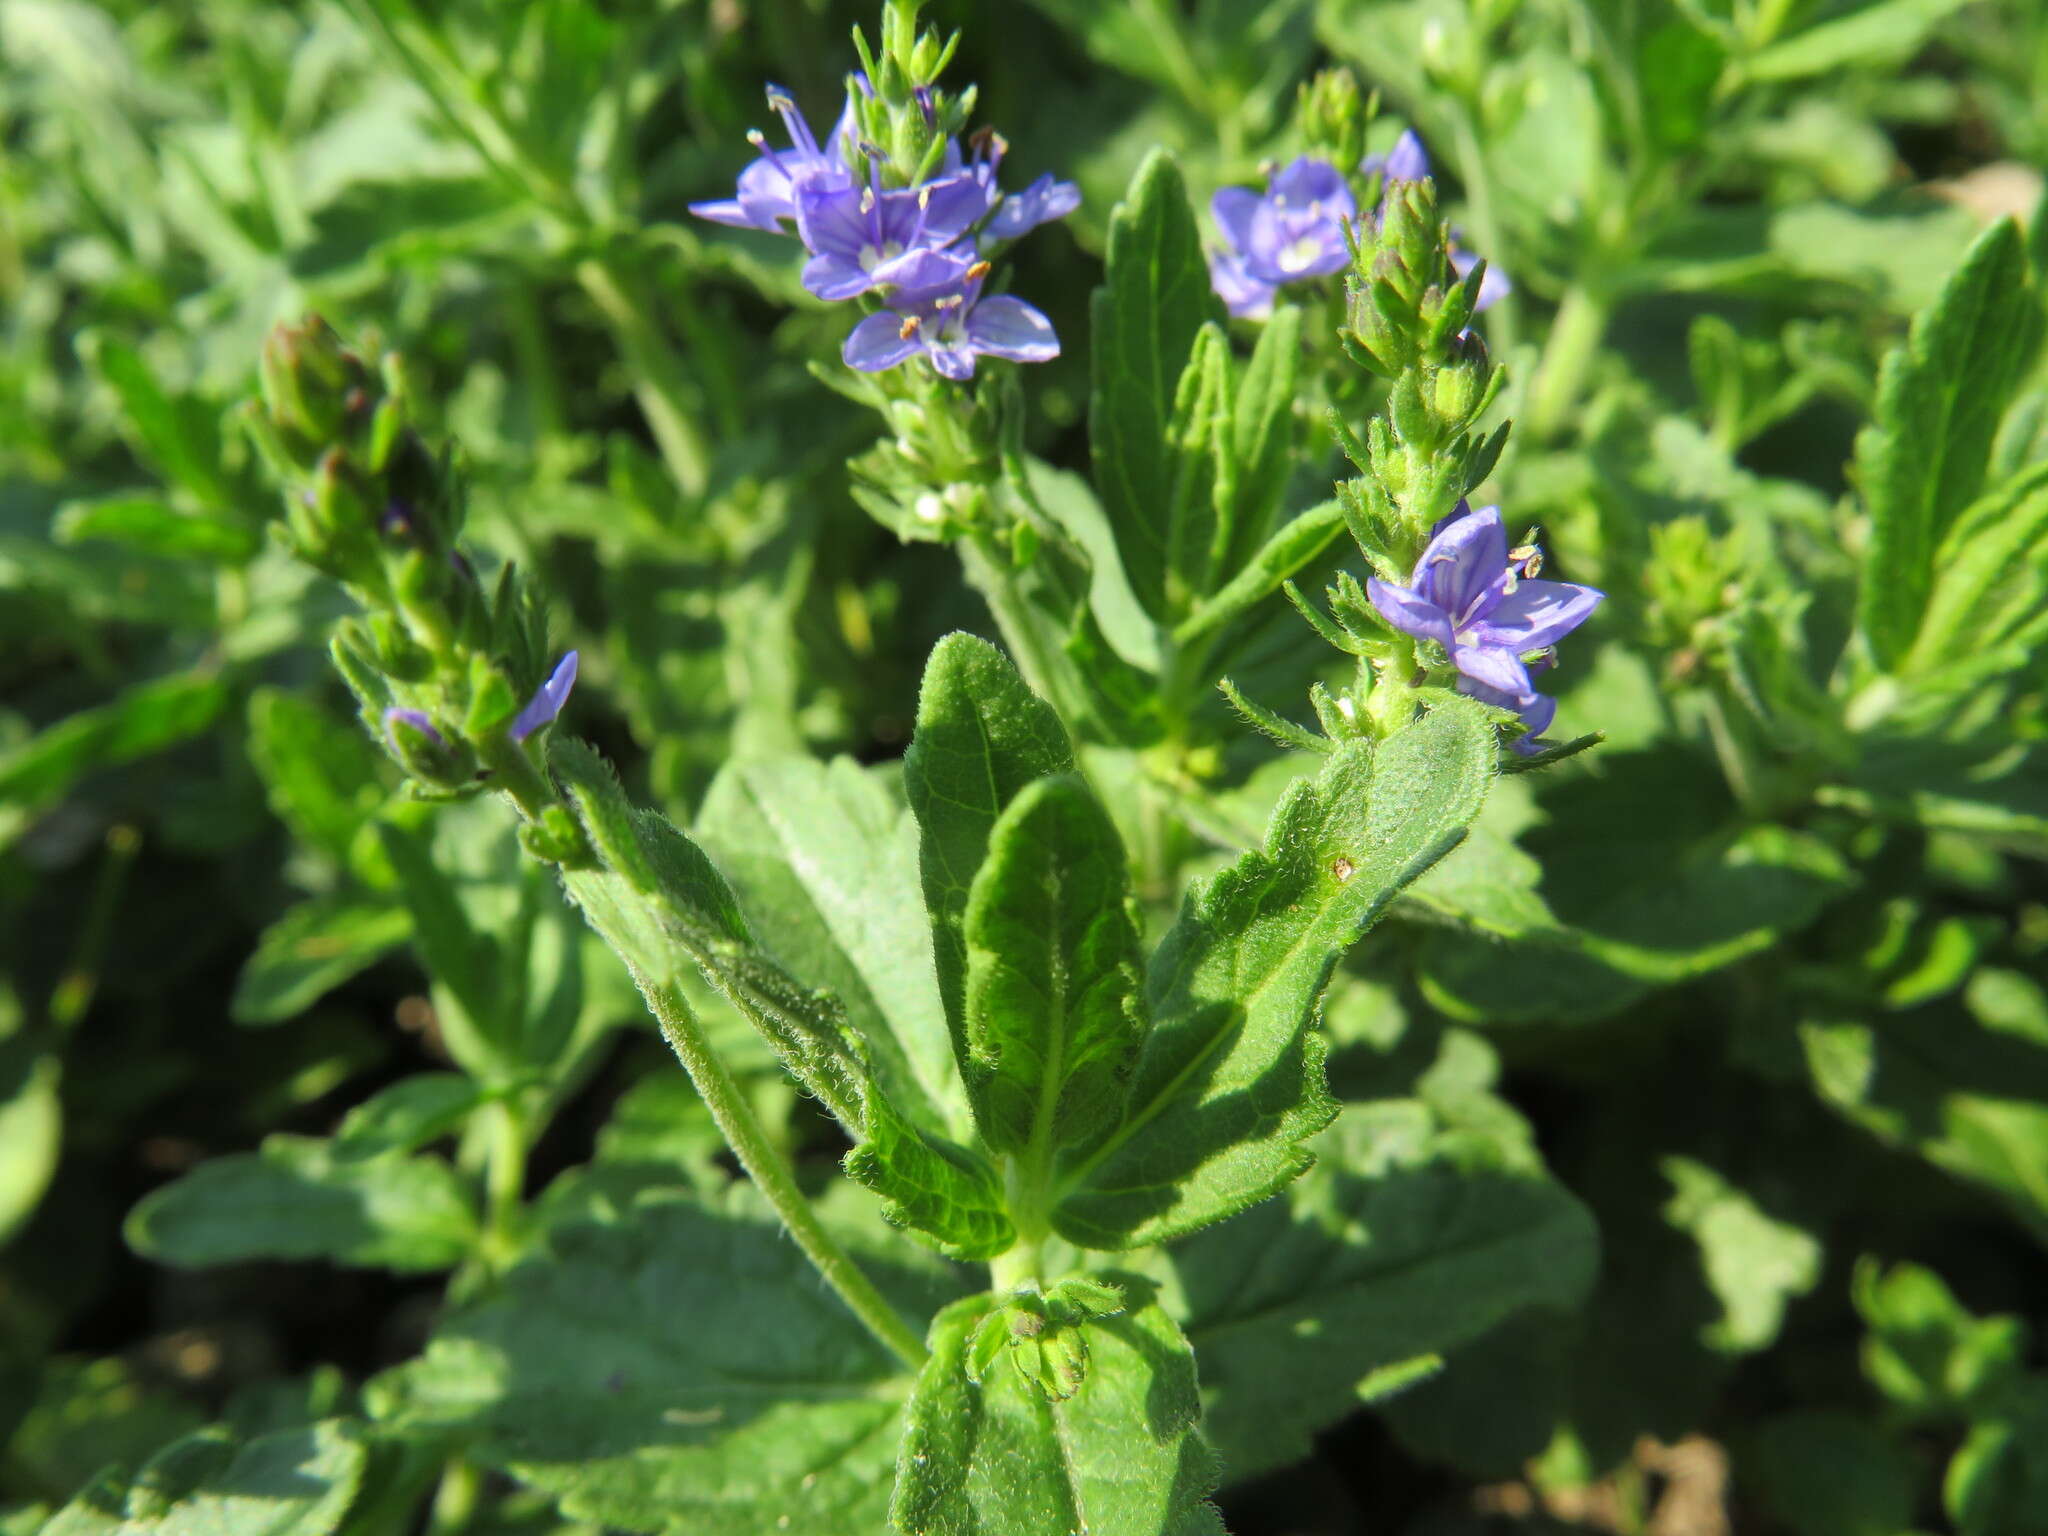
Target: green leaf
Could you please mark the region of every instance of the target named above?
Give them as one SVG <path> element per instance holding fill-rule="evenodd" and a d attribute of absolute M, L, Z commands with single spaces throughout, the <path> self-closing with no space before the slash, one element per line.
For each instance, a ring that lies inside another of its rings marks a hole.
<path fill-rule="evenodd" d="M 1138 1000 L 1140 957 L 1126 855 L 1113 823 L 1082 780 L 1064 775 L 1034 782 L 1010 802 L 990 833 L 988 856 L 972 883 L 963 930 L 968 947 L 967 1006 L 968 1083 L 982 1137 L 993 1150 L 1040 1159 L 1101 1131 L 1116 1114 L 1144 1031 Z"/>
<path fill-rule="evenodd" d="M 222 440 L 219 409 L 200 399 L 167 391 L 136 348 L 101 331 L 81 336 L 79 349 L 121 400 L 123 427 L 136 439 L 138 448 L 165 476 L 191 492 L 208 509 L 233 507 L 237 498 L 221 466 Z"/>
<path fill-rule="evenodd" d="M 1302 309 L 1285 304 L 1277 306 L 1265 322 L 1236 392 L 1232 436 L 1236 502 L 1230 520 L 1229 542 L 1220 570 L 1232 580 L 1255 560 L 1255 552 L 1271 532 L 1295 462 L 1298 435 L 1296 409 L 1302 358 Z"/>
<path fill-rule="evenodd" d="M 1207 1498 L 1217 1479 L 1216 1457 L 1201 1440 L 1194 1356 L 1170 1317 L 1149 1296 L 1129 1311 L 1085 1323 L 1088 1367 L 1079 1388 L 1063 1401 L 1051 1401 L 1006 1359 L 997 1359 L 978 1384 L 969 1377 L 968 1341 L 989 1308 L 988 1297 L 965 1298 L 940 1314 L 931 1328 L 931 1350 L 911 1400 L 891 1513 L 894 1529 L 906 1536 L 979 1536 L 983 1532 L 1088 1533 L 1092 1536 L 1222 1536 L 1220 1517 Z M 1150 1288 L 1132 1278 L 1128 1286 L 1142 1296 Z"/>
<path fill-rule="evenodd" d="M 1483 802 L 1498 757 L 1494 735 L 1481 712 L 1451 699 L 1379 746 L 1354 741 L 1338 747 L 1315 780 L 1298 779 L 1275 810 L 1264 845 L 1194 889 L 1152 960 L 1146 989 L 1154 1024 L 1137 1067 L 1125 1114 L 1115 1129 L 1066 1167 L 1053 1224 L 1062 1235 L 1087 1246 L 1121 1248 L 1159 1242 L 1222 1219 L 1277 1191 L 1313 1161 L 1302 1144 L 1336 1113 L 1323 1081 L 1324 1041 L 1314 1027 L 1322 993 L 1337 962 L 1399 892 L 1456 845 Z"/>
<path fill-rule="evenodd" d="M 731 883 L 754 931 L 773 936 L 772 950 L 794 975 L 839 997 L 894 1103 L 914 1120 L 962 1138 L 970 1132 L 966 1103 L 932 963 L 932 940 L 919 882 L 917 830 L 904 806 L 875 775 L 846 760 L 779 759 L 730 763 L 714 780 L 697 818 L 700 839 Z"/>
<path fill-rule="evenodd" d="M 344 1421 L 329 1421 L 236 1444 L 220 1430 L 207 1430 L 165 1448 L 131 1480 L 114 1471 L 102 1475 L 43 1528 L 43 1536 L 331 1536 L 348 1515 L 364 1483 L 370 1453 L 358 1432 Z"/>
<path fill-rule="evenodd" d="M 60 508 L 52 527 L 55 537 L 65 544 L 98 539 L 122 544 L 141 553 L 176 559 L 202 560 L 224 565 L 242 565 L 252 558 L 260 546 L 255 531 L 248 525 L 211 512 L 191 513 L 178 510 L 153 493 L 134 492 L 69 502 Z"/>
<path fill-rule="evenodd" d="M 469 1255 L 478 1237 L 472 1198 L 450 1166 L 437 1158 L 391 1155 L 369 1158 L 344 1158 L 329 1141 L 278 1133 L 267 1138 L 258 1152 L 216 1158 L 141 1200 L 124 1227 L 129 1244 L 145 1257 L 186 1269 L 257 1259 L 324 1260 L 349 1266 L 425 1272 L 450 1268 Z"/>
<path fill-rule="evenodd" d="M 2044 608 L 2048 608 L 2048 465 L 2037 465 L 1976 501 L 1957 518 L 1934 561 L 1936 575 L 1918 637 L 1900 670 L 1915 673 L 1932 672 L 2007 646 L 2013 669 L 2025 664 L 2044 631 Z"/>
<path fill-rule="evenodd" d="M 557 736 L 550 742 L 550 762 L 604 867 L 562 871 L 563 886 L 596 931 L 627 965 L 643 994 L 680 982 L 682 966 L 693 962 L 708 982 L 766 1039 L 791 1073 L 852 1132 L 859 1133 L 868 1072 L 838 999 L 800 984 L 757 944 L 731 889 L 703 851 L 663 818 L 631 807 L 609 766 L 586 744 Z"/>
<path fill-rule="evenodd" d="M 1776 825 L 1736 827 L 1725 790 L 1705 766 L 1689 756 L 1665 752 L 1608 756 L 1608 774 L 1547 788 L 1541 802 L 1526 778 L 1500 783 L 1468 841 L 1404 894 L 1395 912 L 1430 924 L 1418 953 L 1419 977 L 1432 1004 L 1455 1018 L 1493 1023 L 1592 1020 L 1614 1014 L 1654 988 L 1715 971 L 1803 927 L 1851 886 L 1852 874 L 1837 852 L 1817 837 Z"/>
<path fill-rule="evenodd" d="M 255 690 L 248 701 L 249 753 L 264 783 L 270 807 L 301 841 L 331 857 L 339 867 L 348 868 L 352 844 L 363 826 L 388 797 L 381 775 L 381 759 L 356 722 L 340 720 L 302 694 L 266 687 Z"/>
<path fill-rule="evenodd" d="M 304 901 L 290 908 L 266 929 L 238 976 L 229 1006 L 230 1016 L 240 1025 L 276 1024 L 296 1017 L 320 998 L 406 943 L 413 933 L 413 918 L 406 908 L 368 899 L 333 894 Z"/>
<path fill-rule="evenodd" d="M 1936 1423 L 1969 1415 L 1972 1406 L 2004 1391 L 2025 1368 L 2029 1331 L 2023 1319 L 2007 1315 L 1979 1319 L 1961 1306 L 1939 1275 L 1917 1265 L 1896 1264 L 1887 1272 L 1874 1258 L 1865 1257 L 1857 1265 L 1851 1294 L 1867 1328 L 1861 1354 L 1864 1374 L 1891 1402 L 1916 1421 Z"/>
<path fill-rule="evenodd" d="M 137 684 L 106 704 L 77 712 L 0 754 L 0 846 L 12 841 L 33 817 L 63 798 L 80 778 L 94 769 L 128 762 L 159 752 L 207 731 L 228 699 L 227 684 L 217 676 L 187 673 Z"/>
<path fill-rule="evenodd" d="M 1306 1455 L 1313 1433 L 1357 1408 L 1361 1386 L 1382 1369 L 1430 1351 L 1451 1355 L 1448 1380 L 1458 1373 L 1457 1351 L 1525 1308 L 1575 1308 L 1592 1284 L 1599 1255 L 1592 1215 L 1509 1138 L 1465 1129 L 1444 1109 L 1412 1099 L 1349 1106 L 1317 1144 L 1322 1155 L 1314 1171 L 1273 1201 L 1169 1250 L 1186 1302 L 1185 1323 L 1210 1395 L 1209 1431 L 1234 1477 L 1248 1476 Z"/>
<path fill-rule="evenodd" d="M 436 859 L 431 826 L 416 829 L 387 819 L 376 824 L 384 851 L 398 877 L 398 892 L 411 915 L 415 947 L 434 982 L 449 994 L 464 1016 L 458 1025 L 463 1042 L 476 1042 L 476 1048 L 456 1047 L 466 1069 L 482 1075 L 510 1069 L 495 1038 L 507 1023 L 509 974 L 504 941 L 478 925 L 465 905 L 455 877 Z"/>
<path fill-rule="evenodd" d="M 59 1093 L 61 1067 L 57 1057 L 44 1051 L 25 1033 L 0 1041 L 0 1247 L 10 1240 L 38 1207 L 57 1166 L 63 1140 L 63 1108 Z"/>
<path fill-rule="evenodd" d="M 1820 23 L 1762 49 L 1741 63 L 1743 74 L 1753 81 L 1782 81 L 1827 74 L 1852 66 L 1868 69 L 1903 63 L 1919 48 L 1938 22 L 1963 4 L 1965 0 L 1879 0 L 1850 13 Z"/>
<path fill-rule="evenodd" d="M 1186 645 L 1224 625 L 1276 591 L 1330 545 L 1345 527 L 1341 504 L 1331 499 L 1303 512 L 1275 531 L 1266 543 L 1232 566 L 1236 573 L 1177 627 L 1173 637 L 1176 645 Z"/>
<path fill-rule="evenodd" d="M 958 1059 L 966 1058 L 964 992 L 967 964 L 964 925 L 971 882 L 983 863 L 994 824 L 1008 802 L 1034 779 L 1074 769 L 1072 749 L 1057 713 L 1032 693 L 1012 663 L 993 645 L 967 634 L 952 634 L 934 646 L 922 679 L 914 735 L 904 760 L 904 787 L 920 832 L 920 869 L 933 938 L 934 960 Z"/>
<path fill-rule="evenodd" d="M 1959 1010 L 1927 1009 L 1880 1016 L 1874 1021 L 1817 1018 L 1800 1024 L 1798 1034 L 1809 1078 L 1822 1101 L 1884 1143 L 1908 1149 L 1940 1169 L 1994 1191 L 2037 1236 L 2048 1241 L 2048 1050 L 1980 1027 Z"/>
<path fill-rule="evenodd" d="M 1858 606 L 1858 624 L 1881 668 L 1895 670 L 1915 641 L 1935 582 L 1935 555 L 1955 520 L 1980 491 L 1999 421 L 2040 342 L 2040 305 L 2031 283 L 2024 241 L 2017 224 L 2005 219 L 1979 237 L 1934 304 L 1915 318 L 1909 337 L 1884 363 L 1873 422 L 1857 439 L 1856 470 L 1872 523 Z"/>
<path fill-rule="evenodd" d="M 516 1267 L 488 1299 L 445 1316 L 423 1357 L 376 1379 L 365 1394 L 373 1413 L 401 1434 L 460 1433 L 480 1461 L 560 1498 L 565 1516 L 643 1532 L 686 1530 L 712 1536 L 779 1536 L 792 1530 L 828 1536 L 871 1536 L 883 1527 L 908 1383 L 897 1363 L 821 1285 L 801 1254 L 740 1186 L 722 1206 L 669 1193 L 646 1195 L 616 1219 L 557 1228 L 546 1253 Z M 952 1279 L 912 1250 L 849 1233 L 844 1236 L 859 1262 L 907 1315 L 926 1317 L 954 1294 Z"/>
<path fill-rule="evenodd" d="M 489 1091 L 470 1077 L 450 1072 L 423 1072 L 401 1080 L 352 1108 L 342 1121 L 331 1146 L 337 1158 L 370 1158 L 393 1152 L 407 1153 L 460 1130 L 471 1115 L 491 1097 Z"/>
<path fill-rule="evenodd" d="M 993 1167 L 976 1151 L 922 1131 L 895 1111 L 886 1095 L 871 1084 L 864 1101 L 864 1138 L 844 1159 L 849 1176 L 885 1200 L 884 1216 L 891 1224 L 920 1232 L 934 1239 L 940 1251 L 955 1259 L 984 1261 L 1012 1247 L 1017 1235 L 1007 1211 L 1002 1185 Z"/>
<path fill-rule="evenodd" d="M 1222 320 L 1222 309 L 1211 288 L 1196 219 L 1177 165 L 1167 152 L 1156 149 L 1143 163 L 1110 220 L 1105 284 L 1092 296 L 1090 439 L 1097 487 L 1134 592 L 1148 613 L 1163 624 L 1176 615 L 1191 594 L 1170 597 L 1177 456 L 1169 434 L 1177 390 L 1204 322 Z"/>
<path fill-rule="evenodd" d="M 1176 617 L 1190 608 L 1216 586 L 1233 535 L 1238 475 L 1236 456 L 1233 365 L 1228 337 L 1221 325 L 1211 322 L 1198 331 L 1190 358 L 1177 385 L 1167 431 L 1172 476 L 1170 497 L 1165 509 L 1167 603 Z"/>
<path fill-rule="evenodd" d="M 1788 1302 L 1812 1290 L 1821 1277 L 1822 1245 L 1809 1233 L 1763 1212 L 1749 1195 L 1713 1169 L 1692 1159 L 1674 1156 L 1662 1159 L 1661 1170 L 1675 1190 L 1664 1217 L 1699 1243 L 1705 1278 L 1722 1305 L 1723 1316 L 1708 1326 L 1703 1339 L 1712 1348 L 1728 1354 L 1748 1353 L 1768 1347 L 1778 1336 Z"/>

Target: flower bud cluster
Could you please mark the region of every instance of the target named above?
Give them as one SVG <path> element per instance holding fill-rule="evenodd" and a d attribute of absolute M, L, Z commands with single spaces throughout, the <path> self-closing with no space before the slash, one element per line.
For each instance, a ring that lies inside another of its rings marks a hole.
<path fill-rule="evenodd" d="M 371 731 L 423 790 L 442 795 L 469 793 L 494 776 L 530 781 L 538 772 L 528 746 L 559 713 L 576 679 L 577 653 L 550 659 L 544 607 L 509 566 L 488 589 L 459 547 L 465 508 L 464 479 L 449 454 L 430 451 L 410 420 L 401 358 L 388 352 L 373 365 L 317 316 L 275 329 L 264 345 L 260 397 L 245 412 L 246 427 L 285 489 L 281 536 L 296 556 L 346 585 L 366 611 L 338 626 L 333 652 Z"/>
<path fill-rule="evenodd" d="M 1042 223 L 1064 217 L 1079 205 L 1078 189 L 1047 175 L 1015 194 L 1002 192 L 996 180 L 1007 146 L 1000 136 L 984 129 L 963 144 L 959 136 L 975 97 L 972 87 L 955 97 L 935 84 L 958 41 L 915 30 L 920 0 L 892 0 L 885 6 L 879 55 L 855 32 L 863 69 L 849 78 L 847 105 L 822 144 L 788 93 L 770 85 L 768 103 L 785 122 L 791 148 L 777 151 L 758 132 L 750 136 L 761 156 L 741 173 L 734 198 L 692 204 L 692 213 L 715 222 L 781 233 L 792 223 L 809 256 L 801 280 L 813 295 L 833 302 L 862 298 L 884 306 L 856 325 L 843 346 L 844 362 L 861 372 L 880 373 L 920 357 L 946 379 L 970 379 L 981 356 L 1036 363 L 1058 356 L 1059 341 L 1045 314 L 1016 296 L 983 294 L 999 249 Z"/>
<path fill-rule="evenodd" d="M 1355 361 L 1390 382 L 1386 410 L 1368 422 L 1362 438 L 1338 422 L 1339 440 L 1361 474 L 1338 490 L 1364 551 L 1384 577 L 1404 573 L 1434 529 L 1490 471 L 1505 440 L 1505 428 L 1484 436 L 1475 429 L 1505 380 L 1471 321 L 1480 306 L 1488 271 L 1482 260 L 1459 272 L 1437 208 L 1434 181 L 1389 180 L 1379 218 L 1353 240 L 1345 283 L 1346 319 L 1340 338 Z"/>

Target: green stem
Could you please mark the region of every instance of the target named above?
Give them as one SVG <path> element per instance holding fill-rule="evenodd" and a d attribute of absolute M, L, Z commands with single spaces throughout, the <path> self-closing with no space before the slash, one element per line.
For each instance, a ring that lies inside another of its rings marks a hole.
<path fill-rule="evenodd" d="M 642 978 L 642 988 L 666 1037 L 740 1163 L 820 1274 L 872 1334 L 908 1367 L 917 1370 L 928 1356 L 923 1342 L 822 1223 L 736 1081 L 710 1045 L 688 1004 L 674 986 Z"/>
<path fill-rule="evenodd" d="M 472 1524 L 482 1489 L 482 1477 L 476 1464 L 459 1457 L 448 1462 L 435 1493 L 426 1536 L 457 1536 Z"/>
<path fill-rule="evenodd" d="M 1606 330 L 1610 309 L 1608 298 L 1583 281 L 1568 289 L 1554 320 L 1530 391 L 1527 421 L 1528 430 L 1539 442 L 1551 440 L 1578 403 L 1586 375 Z"/>
<path fill-rule="evenodd" d="M 590 256 L 576 266 L 578 281 L 608 321 L 633 378 L 634 394 L 671 474 L 685 497 L 701 497 L 708 484 L 709 451 L 689 403 L 692 390 L 686 370 L 658 320 L 638 276 L 616 256 Z"/>
<path fill-rule="evenodd" d="M 1478 243 L 1478 254 L 1495 263 L 1506 248 L 1495 213 L 1490 178 L 1470 107 L 1461 103 L 1452 113 L 1453 132 L 1466 189 L 1473 236 Z M 1489 309 L 1485 324 L 1495 352 L 1503 358 L 1512 356 L 1518 341 L 1519 293 L 1513 288 Z"/>
<path fill-rule="evenodd" d="M 500 1099 L 484 1106 L 481 1112 L 486 1118 L 485 1209 L 484 1241 L 494 1267 L 511 1262 L 521 1247 L 519 1228 L 523 1204 L 527 1151 L 525 1128 L 522 1117 L 509 1099 Z"/>

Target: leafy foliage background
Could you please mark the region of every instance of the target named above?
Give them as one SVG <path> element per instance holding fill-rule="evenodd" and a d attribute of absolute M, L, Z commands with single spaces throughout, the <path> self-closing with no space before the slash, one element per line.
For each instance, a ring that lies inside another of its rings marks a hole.
<path fill-rule="evenodd" d="M 895 783 L 933 643 L 991 621 L 944 548 L 900 541 L 855 503 L 845 467 L 874 429 L 809 371 L 837 354 L 844 319 L 804 299 L 785 249 L 687 221 L 682 205 L 728 184 L 771 79 L 823 114 L 866 8 L 785 1 L 112 5 L 8 0 L 0 18 L 0 1304 L 0 1531 L 37 1531 L 98 1475 L 220 1423 L 173 1486 L 226 1507 L 276 1463 L 320 1472 L 289 1530 L 526 1532 L 884 1528 L 899 1419 L 892 1364 L 832 1306 L 750 1197 L 623 975 L 483 806 L 421 807 L 361 736 L 325 651 L 344 599 L 265 542 L 275 496 L 230 422 L 269 326 L 309 308 L 402 348 L 428 434 L 463 444 L 475 543 L 538 579 L 586 670 L 568 721 L 619 765 L 634 799 L 695 830 L 788 963 L 909 1042 L 944 1015 L 860 939 L 886 888 L 918 900 Z M 2042 773 L 2041 192 L 2048 22 L 2022 2 L 1044 1 L 932 7 L 1020 170 L 1078 180 L 1082 211 L 1017 250 L 1014 274 L 1068 344 L 1022 380 L 1049 501 L 1091 466 L 1090 371 L 1120 340 L 1091 309 L 1119 200 L 1153 147 L 1173 149 L 1197 205 L 1280 150 L 1299 82 L 1341 61 L 1432 143 L 1460 225 L 1519 285 L 1485 332 L 1512 377 L 1498 499 L 1610 600 L 1560 673 L 1561 737 L 1604 731 L 1591 755 L 1494 785 L 1479 824 L 1347 961 L 1323 1011 L 1336 1113 L 1313 1172 L 1231 1223 L 1131 1258 L 1132 1286 L 1158 1290 L 1115 1349 L 1178 1327 L 1193 1347 L 1230 1530 L 2012 1532 L 2048 1529 L 2048 1379 L 2034 1335 L 2048 1313 L 2048 778 Z M 1286 775 L 1202 682 L 1214 843 L 1179 825 L 1156 847 L 1106 786 L 1148 903 L 1253 845 Z M 822 1192 L 845 1138 L 709 991 L 698 1001 L 757 1103 Z M 897 1296 L 967 1347 L 962 1270 L 894 1238 L 861 1194 L 820 1195 Z M 489 1123 L 469 1062 L 553 1062 L 515 1212 L 486 1198 Z M 1232 666 L 1247 694 L 1295 699 L 1329 658 L 1276 598 Z M 533 177 L 512 177 L 434 103 L 434 79 L 481 82 Z M 823 1377 L 815 1404 L 680 1396 L 757 1372 L 737 1338 Z M 1322 503 L 1339 464 L 1321 443 L 1283 487 L 1289 510 Z M 490 1257 L 541 1235 L 550 1259 L 493 1289 Z M 687 418 L 663 424 L 636 383 L 664 368 Z M 1960 266 L 1958 299 L 1884 365 Z M 1891 691 L 1835 662 L 1859 636 Z M 1435 1352 L 1445 1368 L 1418 1383 L 1374 1373 Z M 844 867 L 790 873 L 831 836 Z"/>

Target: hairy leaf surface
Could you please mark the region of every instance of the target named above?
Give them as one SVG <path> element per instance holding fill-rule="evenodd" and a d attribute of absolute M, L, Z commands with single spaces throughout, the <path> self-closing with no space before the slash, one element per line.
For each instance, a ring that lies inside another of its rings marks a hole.
<path fill-rule="evenodd" d="M 1078 778 L 1064 776 L 1037 781 L 1011 801 L 991 833 L 988 857 L 973 883 L 966 916 L 969 1084 L 983 1137 L 996 1152 L 1059 1148 L 1095 1133 L 1117 1110 L 1127 1072 L 1141 1042 L 1139 937 L 1131 914 L 1128 865 L 1120 839 L 1106 812 Z"/>
<path fill-rule="evenodd" d="M 776 1536 L 791 1530 L 865 1536 L 883 1528 L 908 1381 L 899 1365 L 818 1281 L 805 1259 L 741 1187 L 720 1203 L 651 1193 L 611 1220 L 570 1225 L 550 1234 L 549 1252 L 517 1267 L 490 1299 L 447 1315 L 423 1357 L 376 1379 L 367 1395 L 372 1412 L 400 1431 L 452 1431 L 475 1437 L 477 1458 L 561 1499 L 567 1515 L 641 1533 L 680 1529 L 720 1536 Z M 926 1316 L 951 1297 L 951 1281 L 914 1252 L 846 1235 L 855 1255 L 891 1298 L 911 1316 Z"/>
<path fill-rule="evenodd" d="M 1456 845 L 1483 802 L 1497 753 L 1492 730 L 1478 712 L 1453 703 L 1434 710 L 1376 749 L 1360 741 L 1339 746 L 1316 779 L 1298 781 L 1276 810 L 1264 845 L 1194 890 L 1151 962 L 1147 988 L 1154 1025 L 1137 1067 L 1126 1112 L 1116 1127 L 1073 1161 L 1054 1223 L 1062 1234 L 1089 1247 L 1125 1247 L 1166 1240 L 1227 1216 L 1281 1188 L 1313 1160 L 1301 1144 L 1336 1113 L 1323 1081 L 1324 1042 L 1313 1028 L 1322 992 L 1336 963 L 1398 893 Z"/>
<path fill-rule="evenodd" d="M 1221 1522 L 1207 1496 L 1217 1480 L 1217 1459 L 1202 1440 L 1194 1356 L 1172 1320 L 1149 1296 L 1132 1310 L 1085 1324 L 1089 1362 L 1080 1388 L 1066 1401 L 1051 1402 L 1005 1358 L 997 1358 L 978 1384 L 969 1378 L 966 1356 L 969 1338 L 989 1307 L 987 1297 L 968 1297 L 944 1311 L 933 1324 L 930 1356 L 911 1400 L 891 1515 L 902 1536 L 976 1536 L 999 1532 L 1023 1536 L 1084 1531 L 1093 1536 L 1221 1536 Z M 1143 1295 L 1149 1288 L 1134 1280 L 1129 1290 Z"/>

